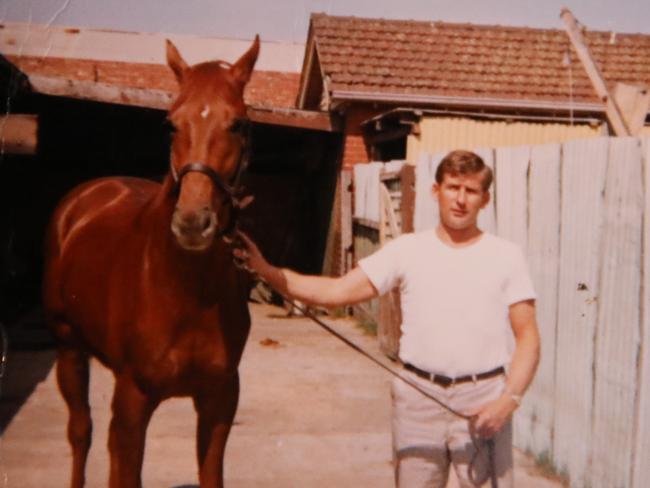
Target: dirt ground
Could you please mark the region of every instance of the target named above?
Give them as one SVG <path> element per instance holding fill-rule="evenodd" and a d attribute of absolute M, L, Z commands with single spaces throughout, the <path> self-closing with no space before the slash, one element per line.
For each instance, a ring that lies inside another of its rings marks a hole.
<path fill-rule="evenodd" d="M 390 444 L 389 377 L 383 370 L 304 318 L 287 318 L 283 309 L 266 305 L 252 304 L 253 326 L 241 366 L 242 394 L 226 457 L 226 485 L 230 488 L 277 487 L 284 488 L 359 487 L 388 488 L 393 487 Z M 59 488 L 68 484 L 70 456 L 65 436 L 66 411 L 55 384 L 53 365 L 54 354 L 50 347 L 12 352 L 0 405 L 3 433 L 0 443 L 0 488 Z M 189 488 L 197 486 L 194 446 L 195 415 L 189 399 L 173 399 L 162 404 L 155 414 L 149 429 L 143 472 L 144 487 L 152 488 Z M 105 487 L 108 473 L 107 432 L 113 375 L 94 362 L 91 375 L 91 401 L 95 433 L 87 470 L 87 487 Z M 516 487 L 559 488 L 560 484 L 537 475 L 530 459 L 517 452 Z M 327 319 L 349 337 L 368 348 L 376 350 L 376 340 L 366 335 L 348 319 Z M 449 487 L 458 485 L 451 479 Z"/>

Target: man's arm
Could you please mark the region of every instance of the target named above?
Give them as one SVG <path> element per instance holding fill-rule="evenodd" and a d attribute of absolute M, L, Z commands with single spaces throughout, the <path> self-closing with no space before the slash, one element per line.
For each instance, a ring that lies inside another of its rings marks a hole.
<path fill-rule="evenodd" d="M 343 276 L 339 277 L 331 277 L 304 275 L 288 269 L 276 267 L 267 262 L 253 241 L 244 234 L 239 232 L 244 248 L 237 248 L 233 250 L 234 255 L 243 262 L 247 267 L 280 293 L 311 304 L 331 307 L 358 303 L 377 296 L 377 292 L 365 273 L 359 268 L 355 268 Z"/>
<path fill-rule="evenodd" d="M 526 300 L 511 305 L 509 309 L 509 316 L 515 339 L 515 349 L 504 392 L 498 399 L 484 406 L 473 414 L 475 415 L 474 426 L 480 436 L 489 438 L 495 435 L 503 426 L 518 406 L 517 398 L 521 398 L 533 379 L 540 358 L 540 339 L 536 319 L 534 300 Z"/>

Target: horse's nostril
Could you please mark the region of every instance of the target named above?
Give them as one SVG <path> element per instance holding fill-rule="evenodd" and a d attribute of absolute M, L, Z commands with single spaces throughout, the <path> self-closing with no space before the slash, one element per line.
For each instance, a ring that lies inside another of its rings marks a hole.
<path fill-rule="evenodd" d="M 217 224 L 217 215 L 212 211 L 204 211 L 203 209 L 195 212 L 181 212 L 180 210 L 174 213 L 171 224 L 171 230 L 177 237 L 185 239 L 207 239 L 215 232 Z"/>
<path fill-rule="evenodd" d="M 202 227 L 201 230 L 204 231 L 208 229 L 210 227 L 211 223 L 211 219 L 210 215 L 207 215 L 203 217 Z"/>

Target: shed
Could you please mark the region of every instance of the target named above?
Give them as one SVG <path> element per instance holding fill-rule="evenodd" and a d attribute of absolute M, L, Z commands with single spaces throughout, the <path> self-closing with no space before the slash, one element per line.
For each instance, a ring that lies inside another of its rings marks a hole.
<path fill-rule="evenodd" d="M 345 120 L 344 166 L 376 159 L 417 159 L 418 153 L 473 147 L 558 142 L 607 134 L 605 111 L 564 30 L 552 29 L 345 17 L 314 14 L 311 19 L 298 101 L 300 109 L 319 108 L 342 114 Z M 650 35 L 609 32 L 585 32 L 585 38 L 610 90 L 619 82 L 650 87 Z M 650 126 L 643 129 L 650 134 Z"/>
<path fill-rule="evenodd" d="M 3 177 L 0 184 L 3 205 L 0 214 L 2 313 L 0 320 L 13 322 L 39 302 L 42 236 L 50 213 L 61 196 L 75 184 L 94 177 L 121 174 L 157 179 L 166 173 L 169 163 L 169 136 L 164 113 L 177 91 L 175 78 L 164 62 L 165 36 L 161 34 L 131 33 L 6 23 L 0 27 L 0 51 L 3 55 L 0 85 L 4 94 L 0 109 L 8 116 L 0 129 L 3 141 L 9 137 L 8 124 L 14 127 L 17 113 L 28 117 L 27 146 L 2 153 Z M 259 61 L 244 96 L 253 122 L 251 162 L 242 184 L 256 199 L 241 217 L 244 227 L 254 236 L 269 257 L 278 264 L 317 274 L 322 271 L 340 155 L 340 137 L 336 120 L 329 113 L 297 109 L 295 105 L 303 46 L 298 44 L 262 43 Z M 250 45 L 251 41 L 180 36 L 170 36 L 190 64 L 211 59 L 236 60 Z"/>
<path fill-rule="evenodd" d="M 436 153 L 454 149 L 537 144 L 595 137 L 610 133 L 604 104 L 600 102 L 565 30 L 450 23 L 444 22 L 379 19 L 333 16 L 320 13 L 311 16 L 297 103 L 299 109 L 328 111 L 341 117 L 344 134 L 343 151 L 343 170 L 351 170 L 354 164 L 375 161 L 406 160 L 416 162 L 422 153 Z M 611 91 L 619 82 L 650 87 L 650 35 L 609 32 L 585 32 L 586 41 Z M 342 272 L 350 267 L 353 246 L 351 233 L 345 229 L 352 226 L 351 209 L 338 206 L 339 239 L 334 247 L 337 268 Z M 352 201 L 342 184 L 339 201 Z M 647 106 L 640 116 L 647 121 L 643 131 L 649 134 Z"/>

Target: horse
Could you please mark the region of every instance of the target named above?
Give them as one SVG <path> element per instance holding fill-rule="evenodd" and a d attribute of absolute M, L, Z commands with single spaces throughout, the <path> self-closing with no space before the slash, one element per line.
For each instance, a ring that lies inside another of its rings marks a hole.
<path fill-rule="evenodd" d="M 200 488 L 223 487 L 223 455 L 237 406 L 239 394 L 238 366 L 251 325 L 247 301 L 251 284 L 249 276 L 233 262 L 228 235 L 233 236 L 237 210 L 242 204 L 235 187 L 246 149 L 246 107 L 242 97 L 260 50 L 258 35 L 248 50 L 233 65 L 220 60 L 189 66 L 171 41 L 167 40 L 166 57 L 180 90 L 166 117 L 175 129 L 171 143 L 170 169 L 161 183 L 130 177 L 107 177 L 83 183 L 65 196 L 53 213 L 45 242 L 44 309 L 58 345 L 56 372 L 59 387 L 69 412 L 67 433 L 72 452 L 71 488 L 84 487 L 85 467 L 93 433 L 88 397 L 89 359 L 95 357 L 113 372 L 115 378 L 108 446 L 110 457 L 109 488 L 139 488 L 147 425 L 158 404 L 169 397 L 191 396 L 198 418 L 196 437 Z"/>

